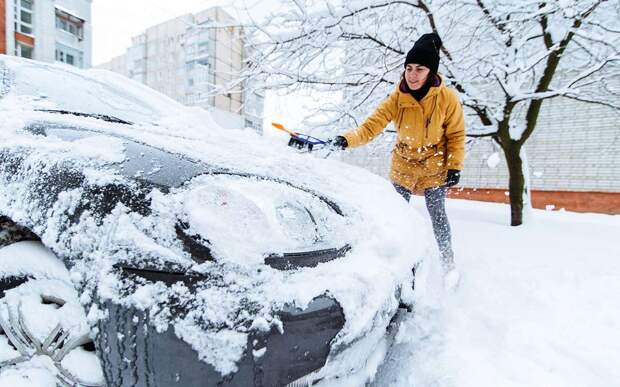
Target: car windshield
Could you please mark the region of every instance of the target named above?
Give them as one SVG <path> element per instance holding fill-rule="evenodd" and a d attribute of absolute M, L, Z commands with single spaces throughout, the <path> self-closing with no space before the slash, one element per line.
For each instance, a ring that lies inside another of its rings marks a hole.
<path fill-rule="evenodd" d="M 52 65 L 5 56 L 0 56 L 0 98 L 7 95 L 13 95 L 19 98 L 30 100 L 36 109 L 43 110 L 97 115 L 101 117 L 111 117 L 128 122 L 154 122 L 183 109 L 181 104 L 138 83 L 114 73 L 103 70 L 78 70 L 65 65 Z"/>

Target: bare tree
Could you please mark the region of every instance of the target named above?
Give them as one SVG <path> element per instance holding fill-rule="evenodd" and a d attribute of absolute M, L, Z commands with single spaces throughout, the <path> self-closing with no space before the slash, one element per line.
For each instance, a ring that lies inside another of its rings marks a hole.
<path fill-rule="evenodd" d="M 447 83 L 458 90 L 468 114 L 468 136 L 473 137 L 490 137 L 502 147 L 508 166 L 512 225 L 521 225 L 523 220 L 523 194 L 526 189 L 522 155 L 523 146 L 535 129 L 543 101 L 552 98 L 563 97 L 620 109 L 620 2 L 600 0 L 527 0 L 518 2 L 505 0 L 351 0 L 334 7 L 333 2 L 305 0 L 282 0 L 285 10 L 261 23 L 255 23 L 254 52 L 246 78 L 252 78 L 254 87 L 339 92 L 342 98 L 338 104 L 323 104 L 319 109 L 326 119 L 316 124 L 339 130 L 357 125 L 394 87 L 402 74 L 403 58 L 415 39 L 425 32 L 435 31 L 444 39 L 441 70 Z"/>

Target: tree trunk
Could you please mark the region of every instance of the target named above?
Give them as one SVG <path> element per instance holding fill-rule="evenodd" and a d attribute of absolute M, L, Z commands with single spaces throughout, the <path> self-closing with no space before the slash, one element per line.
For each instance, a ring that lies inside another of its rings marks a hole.
<path fill-rule="evenodd" d="M 516 142 L 512 141 L 504 148 L 504 152 L 506 159 L 509 172 L 509 194 L 511 209 L 511 226 L 520 226 L 523 222 L 523 197 L 525 182 L 523 171 L 523 164 L 520 152 L 522 147 Z"/>

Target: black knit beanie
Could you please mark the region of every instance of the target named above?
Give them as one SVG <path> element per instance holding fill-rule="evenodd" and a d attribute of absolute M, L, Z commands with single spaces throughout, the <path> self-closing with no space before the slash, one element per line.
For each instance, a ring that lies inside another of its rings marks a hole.
<path fill-rule="evenodd" d="M 439 36 L 435 33 L 429 33 L 423 35 L 417 40 L 412 48 L 407 54 L 404 66 L 408 64 L 417 64 L 425 66 L 429 68 L 433 74 L 437 74 L 439 63 L 439 52 L 442 45 L 442 42 Z"/>

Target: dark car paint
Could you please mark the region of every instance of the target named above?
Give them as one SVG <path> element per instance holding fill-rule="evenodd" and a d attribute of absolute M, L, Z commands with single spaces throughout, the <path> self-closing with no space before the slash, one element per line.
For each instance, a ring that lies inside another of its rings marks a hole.
<path fill-rule="evenodd" d="M 167 387 L 171 386 L 194 387 L 214 386 L 243 387 L 283 386 L 322 367 L 330 351 L 330 343 L 344 325 L 344 317 L 340 307 L 332 298 L 323 296 L 315 299 L 305 310 L 287 308 L 280 313 L 283 334 L 274 328 L 268 332 L 252 331 L 248 336 L 248 343 L 241 359 L 237 364 L 238 371 L 224 377 L 208 363 L 200 361 L 191 345 L 179 339 L 170 326 L 165 332 L 157 332 L 143 311 L 133 308 L 127 308 L 108 302 L 104 306 L 112 317 L 98 323 L 100 333 L 97 341 L 99 346 L 107 349 L 101 356 L 106 380 L 111 387 Z M 264 350 L 262 356 L 254 357 L 254 351 Z"/>

